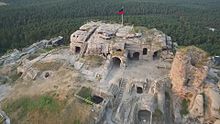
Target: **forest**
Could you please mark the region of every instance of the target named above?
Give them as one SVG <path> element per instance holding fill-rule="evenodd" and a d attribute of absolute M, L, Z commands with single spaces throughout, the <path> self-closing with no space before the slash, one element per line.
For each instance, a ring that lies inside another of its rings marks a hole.
<path fill-rule="evenodd" d="M 218 0 L 0 0 L 1 3 L 6 3 L 7 5 L 0 6 L 0 55 L 1 55 L 9 50 L 17 48 L 17 49 L 21 48 L 43 39 L 47 39 L 61 35 L 65 37 L 66 44 L 68 44 L 70 34 L 79 28 L 85 22 L 93 20 L 102 20 L 114 22 L 120 22 L 120 16 L 115 13 L 123 6 L 126 13 L 124 18 L 126 24 L 131 24 L 141 26 L 145 26 L 149 28 L 156 28 L 171 36 L 174 42 L 177 42 L 180 46 L 195 45 L 205 50 L 211 54 L 209 55 L 220 55 L 220 1 Z M 209 28 L 215 28 L 215 31 L 210 31 Z"/>

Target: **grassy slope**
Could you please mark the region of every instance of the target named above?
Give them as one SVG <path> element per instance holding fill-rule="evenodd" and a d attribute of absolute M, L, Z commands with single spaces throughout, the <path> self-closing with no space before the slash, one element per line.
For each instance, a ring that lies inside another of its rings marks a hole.
<path fill-rule="evenodd" d="M 44 96 L 35 96 L 33 97 L 25 96 L 9 102 L 4 103 L 3 110 L 10 116 L 11 120 L 12 123 L 17 124 L 15 123 L 30 124 L 28 123 L 35 124 L 43 123 L 46 124 L 58 124 L 62 123 L 69 124 L 75 124 L 86 123 L 90 120 L 86 118 L 89 116 L 89 112 L 91 106 L 81 102 L 77 100 L 72 100 L 74 101 L 69 103 L 67 102 L 58 100 L 51 96 L 47 95 L 42 95 Z"/>

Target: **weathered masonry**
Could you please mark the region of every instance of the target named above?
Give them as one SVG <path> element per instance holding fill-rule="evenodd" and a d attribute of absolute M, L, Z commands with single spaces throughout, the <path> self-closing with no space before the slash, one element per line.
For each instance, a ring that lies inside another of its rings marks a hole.
<path fill-rule="evenodd" d="M 71 51 L 75 54 L 79 54 L 80 56 L 93 55 L 99 55 L 107 58 L 113 63 L 118 64 L 122 66 L 129 60 L 141 60 L 149 58 L 155 59 L 159 56 L 160 52 L 167 49 L 171 47 L 172 43 L 170 37 L 159 31 L 155 29 L 149 29 L 141 27 L 140 28 L 131 26 L 123 26 L 119 24 L 108 24 L 100 22 L 90 22 L 80 27 L 76 32 L 74 32 L 70 37 L 70 42 L 71 40 L 70 47 Z"/>

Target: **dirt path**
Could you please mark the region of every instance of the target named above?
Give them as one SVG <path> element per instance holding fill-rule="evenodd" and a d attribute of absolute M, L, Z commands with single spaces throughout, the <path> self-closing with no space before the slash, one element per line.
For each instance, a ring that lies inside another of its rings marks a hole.
<path fill-rule="evenodd" d="M 107 124 L 115 124 L 112 120 L 112 116 L 113 112 L 112 109 L 108 108 L 107 109 L 105 113 L 105 117 L 106 117 Z"/>
<path fill-rule="evenodd" d="M 0 85 L 0 101 L 4 99 L 8 94 L 10 92 L 11 86 L 10 86 L 6 84 L 4 85 Z"/>
<path fill-rule="evenodd" d="M 171 109 L 172 105 L 172 102 L 170 98 L 166 96 L 165 97 L 165 114 L 164 112 L 165 120 L 165 124 L 173 124 L 172 107 Z"/>

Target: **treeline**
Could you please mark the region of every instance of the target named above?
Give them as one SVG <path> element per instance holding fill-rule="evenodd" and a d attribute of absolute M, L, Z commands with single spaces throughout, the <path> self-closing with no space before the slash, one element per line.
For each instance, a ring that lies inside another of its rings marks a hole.
<path fill-rule="evenodd" d="M 205 0 L 181 0 L 183 1 L 175 0 L 128 0 L 124 1 L 114 0 L 36 0 L 2 0 L 10 5 L 6 6 L 0 6 L 0 53 L 5 53 L 8 49 L 21 48 L 27 45 L 42 39 L 49 38 L 60 35 L 64 36 L 66 43 L 68 43 L 70 34 L 76 30 L 85 22 L 91 20 L 105 20 L 117 22 L 120 22 L 120 17 L 115 14 L 121 7 L 123 5 L 126 12 L 125 19 L 125 23 L 144 26 L 151 28 L 157 27 L 156 28 L 163 31 L 172 37 L 174 41 L 178 42 L 181 45 L 196 45 L 207 51 L 213 55 L 220 55 L 220 32 L 217 30 L 220 29 L 220 1 L 216 0 L 209 1 Z M 208 31 L 208 27 L 212 27 L 218 29 L 214 32 Z"/>

